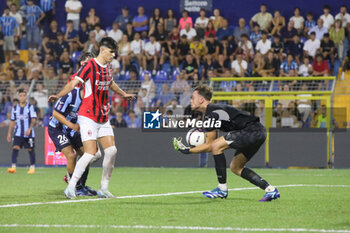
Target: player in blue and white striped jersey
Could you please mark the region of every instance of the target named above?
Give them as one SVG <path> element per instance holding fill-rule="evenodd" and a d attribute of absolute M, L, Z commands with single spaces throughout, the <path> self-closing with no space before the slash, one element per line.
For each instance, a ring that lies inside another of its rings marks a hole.
<path fill-rule="evenodd" d="M 12 59 L 12 52 L 16 50 L 15 43 L 15 38 L 17 35 L 18 24 L 15 17 L 10 16 L 10 10 L 9 8 L 5 8 L 4 12 L 4 16 L 0 17 L 0 27 L 2 32 L 4 36 L 4 41 L 3 48 L 5 52 L 6 58 L 8 60 Z"/>
<path fill-rule="evenodd" d="M 35 5 L 33 0 L 27 0 L 27 5 L 23 6 L 22 9 L 21 9 L 26 19 L 26 31 L 28 47 L 30 49 L 37 49 L 39 46 L 41 42 L 40 30 L 39 25 L 40 21 L 45 17 L 45 14 L 39 6 Z"/>
<path fill-rule="evenodd" d="M 40 7 L 45 14 L 45 16 L 41 22 L 42 25 L 46 28 L 48 28 L 51 22 L 54 18 L 55 12 L 55 0 L 40 0 Z"/>
<path fill-rule="evenodd" d="M 16 173 L 16 167 L 17 159 L 19 151 L 22 147 L 27 148 L 29 153 L 30 159 L 30 168 L 27 174 L 31 174 L 35 172 L 35 154 L 34 149 L 35 145 L 34 140 L 35 136 L 33 127 L 35 126 L 37 115 L 34 109 L 34 106 L 29 104 L 27 101 L 27 94 L 25 90 L 21 89 L 18 91 L 19 99 L 19 104 L 13 106 L 11 114 L 11 121 L 8 132 L 7 139 L 8 142 L 11 142 L 11 135 L 14 128 L 13 142 L 12 161 L 12 167 L 8 169 L 8 173 Z"/>

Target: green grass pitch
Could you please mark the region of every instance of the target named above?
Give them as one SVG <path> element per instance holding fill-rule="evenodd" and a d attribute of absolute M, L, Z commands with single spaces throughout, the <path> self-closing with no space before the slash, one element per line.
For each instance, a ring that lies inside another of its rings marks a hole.
<path fill-rule="evenodd" d="M 38 168 L 36 173 L 32 175 L 26 174 L 27 169 L 19 168 L 16 174 L 8 174 L 6 168 L 0 168 L 0 232 L 138 232 L 166 232 L 273 232 L 350 232 L 350 170 L 298 170 L 254 169 L 272 185 L 278 186 L 281 194 L 281 199 L 267 203 L 261 203 L 257 200 L 263 197 L 264 191 L 255 188 L 248 182 L 234 175 L 228 169 L 228 185 L 230 189 L 228 198 L 211 200 L 205 197 L 199 192 L 179 194 L 179 192 L 201 191 L 213 189 L 217 184 L 214 168 L 196 169 L 142 168 L 115 168 L 110 185 L 110 191 L 115 195 L 122 198 L 95 201 L 95 197 L 79 197 L 75 200 L 91 199 L 84 202 L 67 202 L 62 192 L 66 186 L 62 179 L 65 172 L 65 168 Z M 102 172 L 101 168 L 91 168 L 87 184 L 97 190 Z M 39 203 L 26 206 L 10 206 L 23 203 Z M 141 196 L 151 194 L 164 194 L 166 193 L 178 193 L 166 195 Z M 54 204 L 50 202 L 59 202 Z"/>

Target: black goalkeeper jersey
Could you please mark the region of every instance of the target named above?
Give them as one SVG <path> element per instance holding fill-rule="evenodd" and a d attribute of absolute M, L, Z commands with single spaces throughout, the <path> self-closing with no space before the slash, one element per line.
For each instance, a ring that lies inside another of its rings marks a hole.
<path fill-rule="evenodd" d="M 246 127 L 248 123 L 253 122 L 259 122 L 259 118 L 251 115 L 247 112 L 241 111 L 237 109 L 232 106 L 223 104 L 209 104 L 207 107 L 204 118 L 207 119 L 214 119 L 220 121 L 221 121 L 221 127 L 218 129 L 224 132 L 228 132 L 236 130 L 240 130 Z M 219 128 L 207 128 L 206 131 L 212 131 Z"/>

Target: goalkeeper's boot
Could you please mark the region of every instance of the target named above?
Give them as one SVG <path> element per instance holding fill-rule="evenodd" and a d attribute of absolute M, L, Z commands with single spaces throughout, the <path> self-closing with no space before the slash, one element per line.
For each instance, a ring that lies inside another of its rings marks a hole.
<path fill-rule="evenodd" d="M 16 167 L 11 167 L 13 168 L 8 168 L 8 172 L 11 173 L 16 173 Z"/>
<path fill-rule="evenodd" d="M 96 196 L 97 195 L 97 191 L 96 191 L 90 187 L 88 186 L 83 187 L 88 191 L 88 196 Z"/>
<path fill-rule="evenodd" d="M 101 189 L 97 191 L 97 196 L 100 198 L 114 198 L 115 196 L 107 190 L 101 190 Z"/>
<path fill-rule="evenodd" d="M 227 198 L 228 194 L 228 191 L 227 190 L 225 191 L 222 190 L 218 187 L 210 191 L 204 192 L 202 194 L 207 197 L 211 199 L 212 199 L 219 198 L 217 197 L 224 199 L 222 198 Z"/>
<path fill-rule="evenodd" d="M 72 188 L 68 186 L 67 187 L 64 191 L 65 196 L 69 199 L 75 199 L 76 197 L 75 187 L 73 188 Z"/>
<path fill-rule="evenodd" d="M 258 201 L 262 202 L 268 202 L 278 198 L 280 198 L 280 194 L 277 188 L 275 188 L 275 190 L 271 192 L 266 192 L 263 198 Z"/>

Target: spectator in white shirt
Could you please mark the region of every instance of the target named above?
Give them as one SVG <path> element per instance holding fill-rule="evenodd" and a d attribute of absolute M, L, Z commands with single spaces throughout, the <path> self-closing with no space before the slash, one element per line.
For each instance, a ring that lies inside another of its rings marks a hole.
<path fill-rule="evenodd" d="M 209 20 L 206 16 L 206 12 L 205 9 L 201 9 L 200 12 L 200 16 L 196 19 L 195 23 L 195 27 L 198 37 L 203 38 L 204 36 L 205 31 Z"/>
<path fill-rule="evenodd" d="M 143 69 L 146 69 L 146 62 L 143 52 L 145 48 L 145 43 L 142 39 L 141 41 L 140 35 L 137 31 L 134 36 L 134 40 L 131 43 L 131 58 L 137 58 L 139 66 L 140 66 L 140 71 L 142 72 Z"/>
<path fill-rule="evenodd" d="M 158 63 L 158 55 L 160 51 L 161 46 L 160 46 L 159 42 L 156 41 L 155 35 L 151 35 L 150 37 L 150 41 L 145 45 L 145 54 L 147 65 L 150 65 L 152 61 L 153 63 L 153 69 L 152 74 L 154 75 L 156 74 L 156 70 Z"/>
<path fill-rule="evenodd" d="M 188 40 L 192 41 L 192 40 L 197 34 L 195 29 L 191 28 L 191 27 L 190 23 L 186 23 L 185 28 L 183 28 L 180 32 L 180 36 L 185 35 L 187 36 Z"/>
<path fill-rule="evenodd" d="M 236 60 L 233 61 L 231 65 L 232 73 L 235 77 L 244 77 L 245 75 L 245 73 L 248 67 L 248 63 L 243 59 L 242 55 L 238 53 L 236 56 Z"/>
<path fill-rule="evenodd" d="M 82 8 L 83 7 L 81 2 L 78 0 L 67 0 L 65 4 L 65 10 L 67 14 L 67 20 L 72 20 L 73 22 L 74 28 L 75 30 L 79 30 L 80 17 L 80 13 Z"/>
<path fill-rule="evenodd" d="M 309 61 L 310 61 L 308 57 L 309 56 L 305 56 L 303 60 L 303 64 L 299 67 L 298 74 L 299 76 L 306 77 L 310 76 L 313 72 L 313 70 L 312 66 Z"/>
<path fill-rule="evenodd" d="M 340 13 L 337 14 L 335 18 L 336 20 L 339 19 L 342 21 L 342 26 L 345 27 L 346 27 L 347 24 L 350 23 L 350 14 L 348 13 L 347 12 L 347 7 L 346 5 L 342 5 L 340 8 Z"/>
<path fill-rule="evenodd" d="M 119 24 L 118 22 L 114 22 L 112 26 L 113 28 L 107 32 L 107 35 L 112 38 L 118 43 L 121 40 L 123 33 L 119 28 Z"/>
<path fill-rule="evenodd" d="M 16 19 L 18 26 L 17 30 L 18 30 L 17 36 L 18 34 L 21 38 L 22 33 L 21 28 L 22 22 L 23 24 L 23 19 L 21 14 L 17 12 L 17 5 L 14 3 L 12 3 L 10 7 L 10 16 L 14 17 Z"/>
<path fill-rule="evenodd" d="M 94 32 L 95 34 L 95 39 L 98 44 L 102 39 L 102 38 L 106 36 L 106 34 L 105 29 L 104 31 L 101 27 L 101 25 L 97 24 L 96 23 Z"/>
<path fill-rule="evenodd" d="M 267 39 L 267 35 L 268 36 L 266 31 L 263 31 L 262 33 L 262 37 L 258 42 L 256 46 L 256 52 L 260 52 L 263 55 L 267 54 L 267 53 L 271 48 L 271 41 Z"/>
<path fill-rule="evenodd" d="M 311 32 L 315 32 L 316 38 L 316 39 L 321 40 L 326 32 L 327 34 L 328 32 L 328 30 L 325 26 L 324 28 L 324 23 L 323 19 L 319 18 L 317 21 L 317 25 L 312 28 L 309 32 L 308 34 L 309 34 L 310 36 Z"/>
<path fill-rule="evenodd" d="M 327 5 L 326 4 L 323 8 L 324 14 L 319 17 L 323 20 L 324 24 L 323 24 L 327 29 L 328 31 L 330 28 L 334 23 L 334 18 L 330 13 L 330 7 Z"/>
<path fill-rule="evenodd" d="M 320 40 L 317 39 L 316 36 L 315 32 L 311 32 L 310 37 L 310 39 L 305 42 L 303 50 L 304 50 L 304 56 L 309 56 L 313 58 L 315 57 L 317 51 L 320 47 Z"/>
<path fill-rule="evenodd" d="M 117 59 L 113 59 L 111 63 L 111 64 L 113 71 L 113 75 L 118 75 L 120 70 L 120 64 L 118 60 Z"/>
<path fill-rule="evenodd" d="M 298 30 L 298 32 L 302 31 L 304 27 L 304 19 L 300 14 L 300 8 L 298 7 L 297 6 L 294 10 L 294 16 L 289 19 L 294 22 L 294 28 Z"/>

